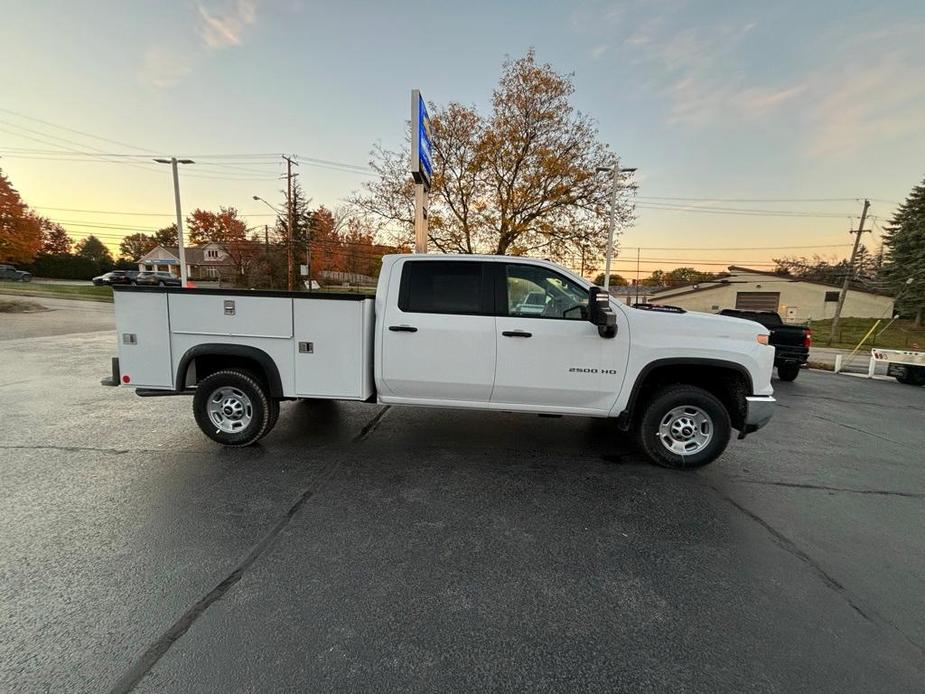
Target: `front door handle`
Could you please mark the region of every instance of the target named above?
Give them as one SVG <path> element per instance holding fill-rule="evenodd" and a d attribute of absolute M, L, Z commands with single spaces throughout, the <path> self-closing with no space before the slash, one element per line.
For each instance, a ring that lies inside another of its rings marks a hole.
<path fill-rule="evenodd" d="M 412 326 L 406 325 L 391 325 L 388 329 L 394 332 L 417 332 L 417 328 Z"/>
<path fill-rule="evenodd" d="M 532 337 L 532 333 L 524 331 L 516 330 L 514 331 L 503 331 L 501 335 L 508 337 L 518 337 L 527 338 Z"/>

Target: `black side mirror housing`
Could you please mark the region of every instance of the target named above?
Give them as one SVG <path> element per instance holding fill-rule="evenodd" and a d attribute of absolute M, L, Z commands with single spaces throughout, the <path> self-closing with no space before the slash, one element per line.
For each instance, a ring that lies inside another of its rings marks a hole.
<path fill-rule="evenodd" d="M 599 287 L 595 286 L 589 290 L 589 302 L 588 311 L 589 321 L 598 327 L 599 336 L 606 338 L 611 338 L 615 337 L 617 333 L 616 316 L 610 307 L 609 298 L 609 294 Z"/>

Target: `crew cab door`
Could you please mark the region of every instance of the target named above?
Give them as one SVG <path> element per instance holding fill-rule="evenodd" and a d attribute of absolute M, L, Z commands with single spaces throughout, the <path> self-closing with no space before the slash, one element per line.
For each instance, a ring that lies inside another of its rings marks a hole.
<path fill-rule="evenodd" d="M 496 348 L 491 279 L 484 262 L 471 260 L 435 260 L 426 258 L 406 259 L 393 269 L 384 315 L 376 320 L 382 346 L 379 354 L 380 400 L 385 402 L 417 401 L 424 404 L 489 402 L 495 372 Z M 400 271 L 400 282 L 395 274 Z"/>
<path fill-rule="evenodd" d="M 508 404 L 525 409 L 605 415 L 611 409 L 622 384 L 628 356 L 628 331 L 621 313 L 616 338 L 604 338 L 599 335 L 598 328 L 587 320 L 588 291 L 547 266 L 519 263 L 494 263 L 497 316 L 496 324 L 497 364 L 491 403 Z M 543 300 L 538 308 L 537 294 L 542 294 Z"/>

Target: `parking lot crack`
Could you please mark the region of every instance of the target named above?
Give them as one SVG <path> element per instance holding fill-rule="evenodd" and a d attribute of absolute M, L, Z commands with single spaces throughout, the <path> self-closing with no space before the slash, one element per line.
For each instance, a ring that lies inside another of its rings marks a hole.
<path fill-rule="evenodd" d="M 110 690 L 112 694 L 123 694 L 131 692 L 178 640 L 184 636 L 193 625 L 213 604 L 221 599 L 235 585 L 240 581 L 247 571 L 272 545 L 276 539 L 286 528 L 293 518 L 316 493 L 338 467 L 339 462 L 334 462 L 317 474 L 294 502 L 272 527 L 252 548 L 236 567 L 216 585 L 189 608 L 140 655 L 128 670 L 124 673 Z M 380 419 L 385 412 L 380 412 L 375 419 Z"/>
<path fill-rule="evenodd" d="M 815 401 L 825 401 L 845 404 L 873 406 L 878 408 L 897 409 L 919 411 L 925 411 L 925 408 L 920 407 L 903 403 L 893 403 L 886 401 L 873 401 L 818 395 L 813 396 L 788 393 L 786 397 L 805 399 Z"/>
<path fill-rule="evenodd" d="M 391 405 L 386 405 L 364 426 L 358 435 L 354 437 L 353 442 L 356 443 L 365 439 L 374 432 L 381 422 L 383 418 L 391 408 Z"/>
<path fill-rule="evenodd" d="M 823 421 L 843 427 L 881 440 L 893 444 L 901 446 L 904 445 L 902 443 L 858 427 L 853 426 L 837 420 L 827 418 L 817 414 L 809 413 L 809 415 Z"/>
<path fill-rule="evenodd" d="M 44 445 L 0 445 L 0 450 L 53 450 L 67 452 L 94 452 L 121 455 L 132 451 L 128 449 L 68 446 L 50 445 L 46 444 Z"/>
<path fill-rule="evenodd" d="M 771 536 L 776 544 L 811 568 L 826 585 L 840 594 L 844 598 L 851 608 L 866 620 L 873 623 L 872 618 L 856 603 L 843 584 L 832 576 L 811 557 L 788 538 L 762 518 L 733 499 L 714 486 L 710 487 L 724 500 L 753 521 L 765 529 Z"/>
<path fill-rule="evenodd" d="M 748 509 L 714 486 L 708 485 L 721 498 L 768 532 L 776 544 L 809 567 L 823 582 L 828 587 L 839 594 L 849 606 L 853 610 L 866 621 L 876 626 L 883 624 L 887 625 L 898 634 L 921 654 L 925 655 L 925 648 L 906 634 L 896 625 L 878 614 L 876 619 L 861 608 L 856 599 L 845 586 L 830 574 L 817 562 L 791 540 L 758 515 Z"/>
<path fill-rule="evenodd" d="M 845 493 L 849 493 L 867 495 L 890 496 L 918 499 L 925 499 L 925 493 L 895 491 L 891 490 L 875 490 L 859 489 L 818 485 L 806 483 L 796 483 L 765 480 L 750 479 L 741 477 L 733 477 L 732 479 L 738 482 L 763 485 L 802 489 L 807 489 Z"/>

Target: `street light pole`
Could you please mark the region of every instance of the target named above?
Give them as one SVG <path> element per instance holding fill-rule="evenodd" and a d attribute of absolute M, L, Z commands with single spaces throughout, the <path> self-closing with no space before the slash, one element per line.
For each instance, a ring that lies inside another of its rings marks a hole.
<path fill-rule="evenodd" d="M 608 172 L 612 174 L 611 187 L 611 206 L 609 220 L 608 241 L 606 253 L 604 287 L 605 292 L 609 292 L 612 259 L 614 246 L 614 238 L 616 226 L 616 217 L 619 183 L 619 179 L 621 172 L 630 173 L 636 171 L 636 168 L 620 168 L 619 158 L 616 158 L 612 167 L 598 167 L 597 172 Z"/>
<path fill-rule="evenodd" d="M 155 162 L 160 163 L 170 164 L 172 169 L 175 201 L 178 244 L 178 249 L 180 268 L 181 286 L 186 287 L 188 282 L 183 231 L 183 229 L 178 174 L 178 164 L 192 164 L 195 162 L 190 159 L 177 159 L 175 156 L 168 159 L 164 158 L 158 158 L 154 159 Z"/>

